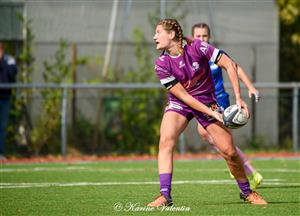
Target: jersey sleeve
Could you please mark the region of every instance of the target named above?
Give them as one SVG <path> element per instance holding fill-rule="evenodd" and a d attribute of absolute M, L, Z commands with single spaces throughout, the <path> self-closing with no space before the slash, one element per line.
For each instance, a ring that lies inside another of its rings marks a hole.
<path fill-rule="evenodd" d="M 223 50 L 220 50 L 220 54 L 225 55 L 231 59 L 233 61 L 235 60 L 227 53 Z"/>
<path fill-rule="evenodd" d="M 195 50 L 198 54 L 201 57 L 205 58 L 209 61 L 214 62 L 212 63 L 217 63 L 217 62 L 219 59 L 221 54 L 222 54 L 219 49 L 216 48 L 208 43 L 205 42 L 198 39 L 193 41 L 193 45 Z"/>
<path fill-rule="evenodd" d="M 170 71 L 168 68 L 166 63 L 162 56 L 155 61 L 155 68 L 156 74 L 158 78 L 159 79 L 161 84 L 165 86 L 167 89 L 171 89 L 172 87 L 178 83 L 178 81 Z"/>

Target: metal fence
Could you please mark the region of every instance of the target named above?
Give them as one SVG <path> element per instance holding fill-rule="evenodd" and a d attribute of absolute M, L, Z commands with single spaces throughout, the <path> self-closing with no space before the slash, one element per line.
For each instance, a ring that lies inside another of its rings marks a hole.
<path fill-rule="evenodd" d="M 62 92 L 60 113 L 57 114 L 60 115 L 61 126 L 60 131 L 61 154 L 66 155 L 68 150 L 67 149 L 68 132 L 67 128 L 68 120 L 68 108 L 70 105 L 70 96 L 71 90 L 94 90 L 98 92 L 109 90 L 123 90 L 127 91 L 134 90 L 145 90 L 162 89 L 162 94 L 165 94 L 165 92 L 160 84 L 152 83 L 114 83 L 92 84 L 45 84 L 41 83 L 23 84 L 15 83 L 17 84 L 0 84 L 0 88 L 12 88 L 17 89 L 17 92 L 23 89 L 39 90 L 46 89 L 60 89 Z M 262 93 L 265 90 L 282 90 L 284 89 L 292 91 L 292 105 L 291 103 L 292 111 L 291 115 L 292 123 L 292 147 L 294 152 L 298 151 L 299 141 L 299 93 L 300 83 L 255 83 L 255 85 Z M 230 90 L 230 86 L 227 82 L 224 86 Z M 183 152 L 184 146 L 180 145 L 181 152 Z M 92 100 L 96 100 L 99 98 L 96 97 Z M 274 97 L 279 97 L 276 93 Z M 264 110 L 263 112 L 268 112 L 268 110 Z M 278 119 L 278 116 L 273 117 Z M 149 112 L 148 115 L 152 115 Z M 149 100 L 151 97 L 149 95 Z"/>

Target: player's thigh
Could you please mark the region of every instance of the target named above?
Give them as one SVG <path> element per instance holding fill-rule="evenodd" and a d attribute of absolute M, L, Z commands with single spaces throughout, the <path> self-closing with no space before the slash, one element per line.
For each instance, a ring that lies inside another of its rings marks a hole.
<path fill-rule="evenodd" d="M 170 111 L 166 112 L 165 112 L 161 123 L 160 132 L 160 143 L 171 142 L 176 142 L 179 136 L 183 131 L 186 127 L 188 123 L 188 121 L 186 117 L 176 112 Z"/>
<path fill-rule="evenodd" d="M 233 143 L 233 138 L 231 132 L 226 128 L 219 123 L 214 123 L 207 126 L 206 131 L 207 129 L 207 131 L 213 139 L 215 143 L 215 144 L 222 153 L 230 154 L 236 151 Z"/>
<path fill-rule="evenodd" d="M 197 129 L 198 132 L 202 138 L 207 138 L 209 135 L 205 128 L 199 123 L 198 122 Z"/>

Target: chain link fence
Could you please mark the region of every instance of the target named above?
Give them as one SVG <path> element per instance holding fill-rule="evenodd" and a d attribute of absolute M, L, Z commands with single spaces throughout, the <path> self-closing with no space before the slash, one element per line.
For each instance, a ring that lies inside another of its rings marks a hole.
<path fill-rule="evenodd" d="M 151 83 L 104 83 L 102 84 L 13 84 L 1 84 L 0 88 L 16 88 L 16 93 L 13 99 L 13 108 L 11 114 L 8 142 L 7 147 L 12 154 L 57 154 L 119 154 L 138 153 L 156 154 L 158 148 L 159 132 L 160 123 L 166 101 L 166 91 L 159 84 Z M 263 99 L 257 104 L 247 98 L 247 92 L 242 88 L 243 96 L 248 104 L 252 113 L 251 119 L 246 126 L 238 130 L 233 130 L 236 144 L 244 148 L 254 148 L 273 149 L 284 148 L 289 150 L 298 151 L 299 141 L 299 91 L 300 83 L 256 83 L 255 85 L 260 91 Z M 211 147 L 198 136 L 196 129 L 196 122 L 192 121 L 179 140 L 178 150 L 180 153 L 189 152 L 209 151 Z M 285 101 L 291 102 L 288 110 L 279 109 Z M 277 107 L 268 107 L 273 100 L 279 101 Z M 23 103 L 25 94 L 27 98 L 27 103 Z M 226 84 L 227 88 L 230 92 L 230 86 Z M 271 115 L 275 109 L 276 115 Z M 235 99 L 231 98 L 232 104 Z"/>

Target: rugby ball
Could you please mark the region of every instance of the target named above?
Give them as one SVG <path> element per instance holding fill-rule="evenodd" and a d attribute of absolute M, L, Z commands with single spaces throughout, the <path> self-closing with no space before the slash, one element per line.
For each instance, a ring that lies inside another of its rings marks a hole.
<path fill-rule="evenodd" d="M 223 117 L 224 125 L 229 128 L 232 129 L 236 129 L 241 127 L 247 124 L 248 120 L 246 112 L 244 109 L 239 110 L 237 105 L 235 104 L 226 108 L 223 113 Z"/>

